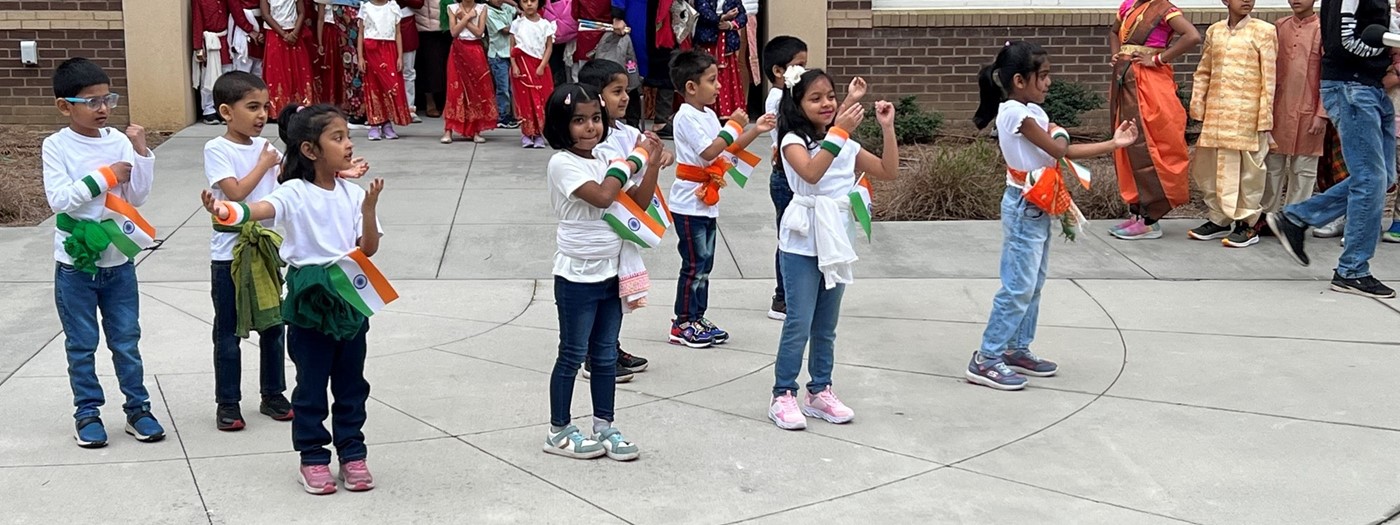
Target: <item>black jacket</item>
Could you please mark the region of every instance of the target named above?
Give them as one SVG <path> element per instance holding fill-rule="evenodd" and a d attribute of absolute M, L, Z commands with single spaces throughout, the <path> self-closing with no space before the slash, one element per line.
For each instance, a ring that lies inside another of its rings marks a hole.
<path fill-rule="evenodd" d="M 1390 19 L 1389 0 L 1322 0 L 1321 23 L 1323 54 L 1321 65 L 1321 79 L 1326 80 L 1355 82 L 1380 88 L 1390 62 L 1389 48 L 1376 48 L 1367 45 L 1360 40 L 1361 33 L 1372 24 L 1389 28 Z"/>

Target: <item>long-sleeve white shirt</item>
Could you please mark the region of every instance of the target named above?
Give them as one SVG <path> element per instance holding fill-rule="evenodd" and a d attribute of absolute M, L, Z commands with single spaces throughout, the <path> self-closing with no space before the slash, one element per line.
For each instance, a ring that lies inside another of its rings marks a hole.
<path fill-rule="evenodd" d="M 66 127 L 44 139 L 42 147 L 43 172 L 46 197 L 54 213 L 65 213 L 76 219 L 97 220 L 103 217 L 105 206 L 105 193 L 112 193 L 136 207 L 143 205 L 150 193 L 153 184 L 154 154 L 145 157 L 139 156 L 126 135 L 112 128 L 102 128 L 99 137 L 86 137 Z M 130 181 L 110 186 L 98 169 L 119 162 L 129 162 L 132 166 Z M 54 239 L 54 259 L 60 263 L 73 264 L 62 244 L 69 234 L 56 229 Z M 98 267 L 114 267 L 128 262 L 128 258 L 117 250 L 108 249 L 97 263 Z"/>

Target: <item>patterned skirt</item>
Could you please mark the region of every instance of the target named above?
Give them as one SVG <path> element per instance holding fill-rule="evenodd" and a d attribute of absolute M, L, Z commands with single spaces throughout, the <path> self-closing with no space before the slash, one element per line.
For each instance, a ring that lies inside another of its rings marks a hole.
<path fill-rule="evenodd" d="M 367 124 L 374 126 L 390 122 L 396 125 L 407 125 L 411 123 L 403 78 L 398 65 L 399 53 L 395 41 L 365 39 L 364 44 L 364 57 L 366 69 L 363 73 L 365 84 L 364 92 Z"/>
<path fill-rule="evenodd" d="M 310 55 L 306 43 L 310 40 L 303 27 L 295 42 L 289 43 L 270 31 L 266 43 L 264 63 L 264 79 L 268 86 L 270 102 L 276 112 L 280 112 L 287 104 L 310 105 L 314 95 L 313 76 L 310 64 Z"/>
<path fill-rule="evenodd" d="M 494 85 L 482 42 L 454 39 L 449 55 L 447 77 L 447 96 L 443 116 L 446 131 L 451 131 L 463 136 L 470 137 L 497 127 L 498 113 L 495 102 Z"/>

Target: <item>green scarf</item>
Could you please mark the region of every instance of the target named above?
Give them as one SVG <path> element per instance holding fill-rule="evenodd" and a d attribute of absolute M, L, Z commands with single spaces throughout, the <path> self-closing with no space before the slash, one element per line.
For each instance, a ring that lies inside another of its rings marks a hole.
<path fill-rule="evenodd" d="M 341 341 L 351 340 L 359 333 L 367 318 L 356 310 L 336 292 L 326 267 L 320 266 L 293 267 L 289 268 L 286 278 L 287 295 L 282 308 L 282 316 L 287 324 L 318 331 Z"/>
<path fill-rule="evenodd" d="M 457 3 L 457 0 L 440 0 L 439 4 L 440 6 L 439 20 L 443 31 L 450 34 L 451 30 L 451 26 L 449 14 L 449 5 Z"/>
<path fill-rule="evenodd" d="M 248 222 L 237 228 L 238 239 L 233 249 L 231 272 L 235 288 L 235 302 L 237 314 L 236 334 L 241 338 L 247 338 L 250 331 L 260 331 L 282 324 L 282 304 L 281 295 L 283 280 L 280 269 L 283 265 L 278 253 L 283 238 L 275 231 L 261 227 L 257 222 Z"/>
<path fill-rule="evenodd" d="M 132 258 L 142 250 L 125 236 L 113 220 L 107 219 L 100 222 L 86 219 L 80 220 L 63 213 L 56 215 L 56 228 L 70 235 L 63 242 L 64 250 L 71 257 L 74 268 L 96 276 L 98 262 L 107 248 L 116 243 L 119 250 L 129 258 Z"/>

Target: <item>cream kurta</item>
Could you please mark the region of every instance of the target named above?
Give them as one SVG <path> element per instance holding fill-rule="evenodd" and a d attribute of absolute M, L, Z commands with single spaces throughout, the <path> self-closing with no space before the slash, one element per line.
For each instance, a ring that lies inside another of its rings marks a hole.
<path fill-rule="evenodd" d="M 1193 119 L 1204 121 L 1197 146 L 1202 147 L 1254 152 L 1260 149 L 1259 133 L 1272 130 L 1277 59 L 1277 35 L 1274 25 L 1247 16 L 1232 29 L 1226 21 L 1217 22 L 1207 30 L 1201 59 L 1194 75 L 1190 114 Z"/>

